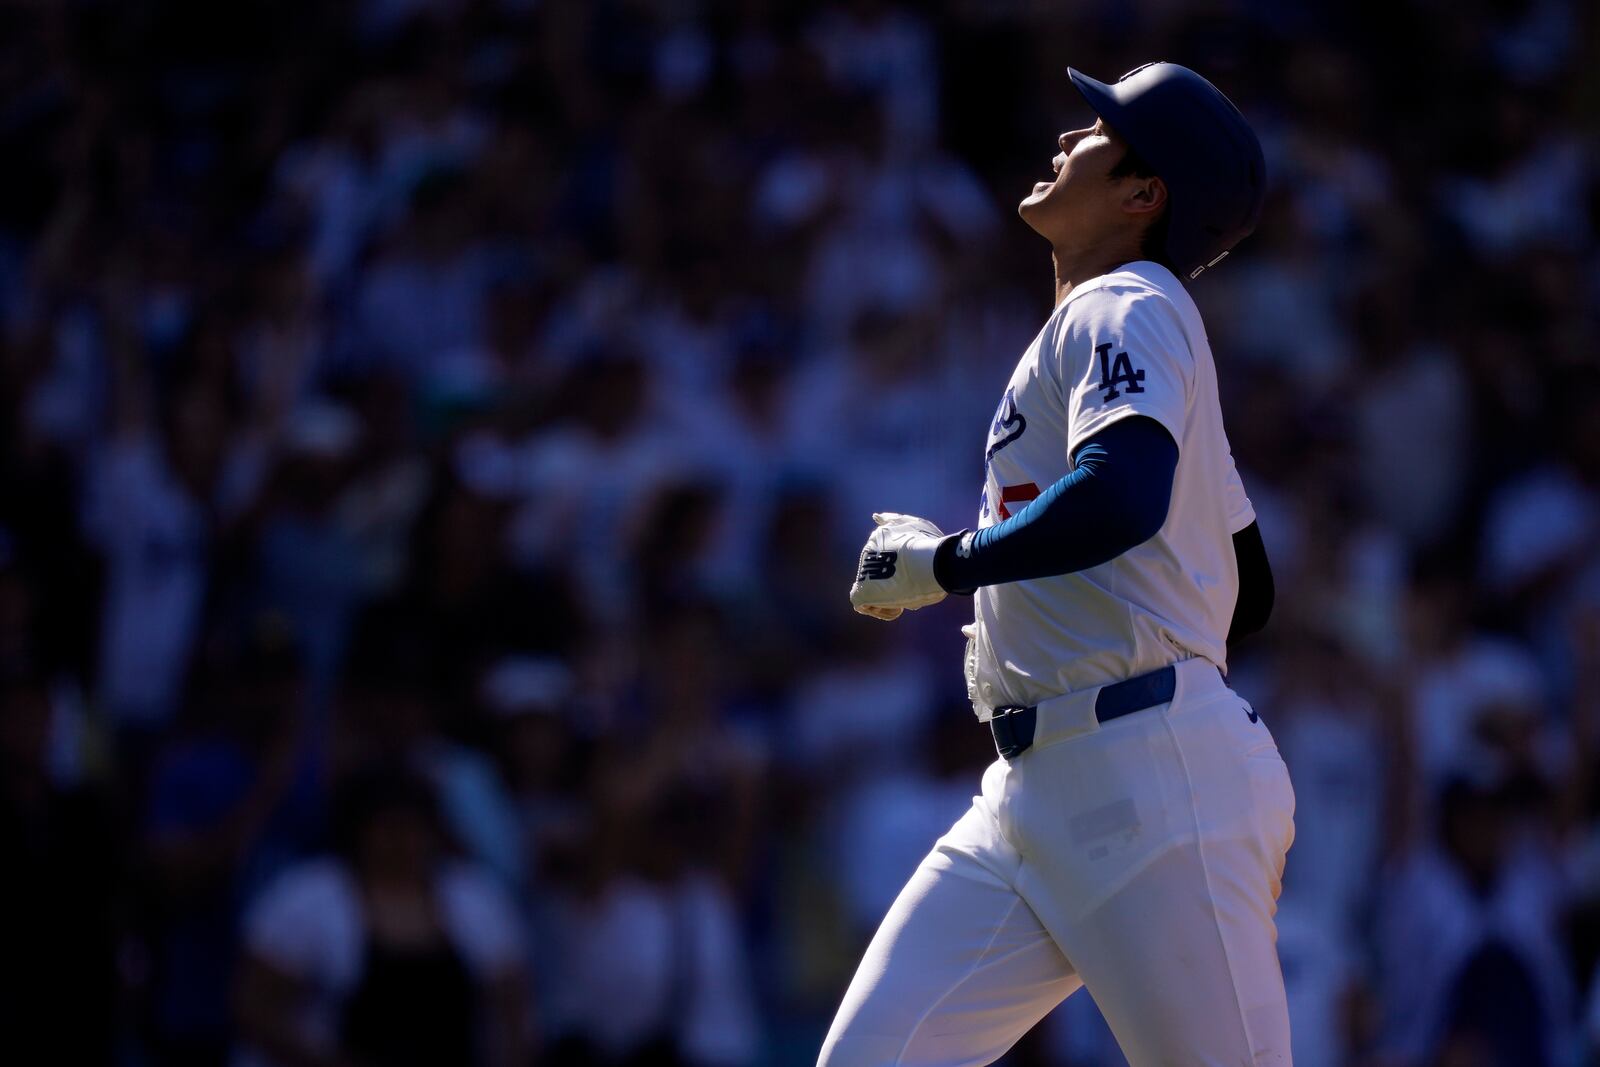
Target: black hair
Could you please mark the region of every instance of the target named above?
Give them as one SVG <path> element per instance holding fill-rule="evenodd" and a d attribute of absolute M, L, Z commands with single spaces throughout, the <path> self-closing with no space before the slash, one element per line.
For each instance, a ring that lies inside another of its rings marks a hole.
<path fill-rule="evenodd" d="M 374 763 L 358 769 L 336 786 L 330 807 L 330 844 L 336 853 L 352 861 L 356 858 L 364 833 L 374 821 L 389 814 L 406 813 L 421 817 L 437 830 L 443 831 L 435 794 L 429 782 L 409 768 L 389 763 Z"/>
<path fill-rule="evenodd" d="M 1170 214 L 1170 198 L 1168 204 L 1164 206 L 1156 220 L 1145 229 L 1141 237 L 1139 252 L 1143 258 L 1161 264 L 1176 273 L 1176 269 L 1169 260 L 1166 247 L 1169 232 Z M 1132 176 L 1141 178 L 1158 177 L 1156 171 L 1130 146 L 1120 161 L 1112 167 L 1108 173 L 1109 180 Z"/>

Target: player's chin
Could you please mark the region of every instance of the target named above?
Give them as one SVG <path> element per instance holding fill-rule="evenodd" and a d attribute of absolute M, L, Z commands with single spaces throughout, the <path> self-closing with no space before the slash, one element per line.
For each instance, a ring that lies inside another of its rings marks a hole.
<path fill-rule="evenodd" d="M 1018 204 L 1018 215 L 1033 228 L 1039 231 L 1041 225 L 1051 212 L 1051 201 L 1056 188 L 1053 183 L 1041 182 L 1036 184 L 1031 192 Z"/>

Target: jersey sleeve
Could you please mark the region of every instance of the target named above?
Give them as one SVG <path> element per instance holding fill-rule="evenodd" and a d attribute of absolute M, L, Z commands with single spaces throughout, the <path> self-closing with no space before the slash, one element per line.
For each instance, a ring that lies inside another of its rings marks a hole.
<path fill-rule="evenodd" d="M 1125 417 L 1143 415 L 1158 421 L 1181 447 L 1188 403 L 1196 369 L 1176 308 L 1165 297 L 1153 292 L 1104 287 L 1084 294 L 1069 307 L 1054 353 L 1066 407 L 1069 455 L 1094 434 Z"/>

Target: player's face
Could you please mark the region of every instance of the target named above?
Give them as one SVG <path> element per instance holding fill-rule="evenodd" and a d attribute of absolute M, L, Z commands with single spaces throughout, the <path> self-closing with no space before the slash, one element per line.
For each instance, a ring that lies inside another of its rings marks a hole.
<path fill-rule="evenodd" d="M 1108 177 L 1109 172 L 1125 156 L 1127 145 L 1099 118 L 1093 126 L 1063 133 L 1058 138 L 1059 153 L 1053 158 L 1054 180 L 1037 182 L 1030 194 L 1019 203 L 1019 215 L 1036 231 L 1057 246 L 1094 240 L 1120 220 L 1122 191 Z"/>

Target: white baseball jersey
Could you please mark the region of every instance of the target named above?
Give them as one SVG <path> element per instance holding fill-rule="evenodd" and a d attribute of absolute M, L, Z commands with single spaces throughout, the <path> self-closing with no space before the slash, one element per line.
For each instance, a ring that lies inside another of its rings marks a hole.
<path fill-rule="evenodd" d="M 1139 261 L 1073 288 L 1025 351 L 1010 381 L 988 435 L 980 528 L 1005 520 L 1072 470 L 1071 454 L 1081 443 L 1120 419 L 1141 414 L 1164 425 L 1180 449 L 1168 515 L 1157 536 L 1104 564 L 1077 573 L 979 588 L 975 596 L 975 623 L 968 629 L 967 682 L 980 720 L 1002 705 L 1031 705 L 1050 697 L 1127 678 L 1197 655 L 1225 669 L 1226 638 L 1238 593 L 1238 573 L 1231 537 L 1256 518 L 1236 470 L 1222 422 L 1213 358 L 1197 308 L 1174 274 L 1154 262 Z"/>

